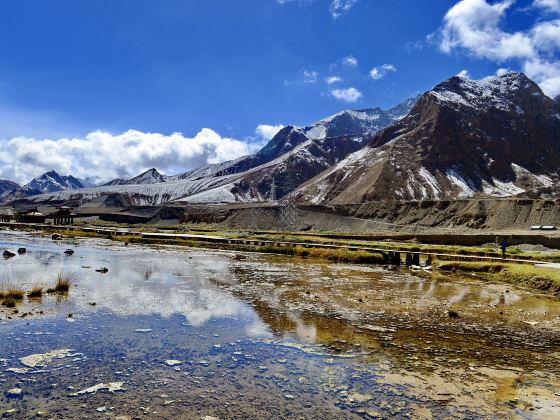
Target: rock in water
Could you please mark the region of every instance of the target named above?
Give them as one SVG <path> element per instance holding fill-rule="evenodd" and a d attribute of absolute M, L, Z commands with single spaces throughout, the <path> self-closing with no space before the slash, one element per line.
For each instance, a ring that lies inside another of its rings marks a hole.
<path fill-rule="evenodd" d="M 17 251 L 17 253 L 21 255 L 21 254 L 25 254 L 26 252 L 26 248 L 22 247 L 23 248 L 19 248 Z"/>
<path fill-rule="evenodd" d="M 75 252 L 71 249 L 67 249 L 67 250 L 63 252 L 67 255 L 73 255 L 74 253 Z"/>
<path fill-rule="evenodd" d="M 5 250 L 3 253 L 3 257 L 6 259 L 14 257 L 16 254 L 13 252 L 9 250 Z"/>

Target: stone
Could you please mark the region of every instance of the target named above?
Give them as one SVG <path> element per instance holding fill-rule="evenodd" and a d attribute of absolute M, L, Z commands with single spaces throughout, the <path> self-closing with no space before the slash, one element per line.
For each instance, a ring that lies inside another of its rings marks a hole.
<path fill-rule="evenodd" d="M 4 250 L 3 255 L 3 257 L 7 259 L 10 258 L 14 257 L 16 254 L 10 250 Z"/>
<path fill-rule="evenodd" d="M 23 391 L 19 388 L 12 388 L 6 392 L 6 396 L 9 398 L 21 398 L 23 393 Z"/>

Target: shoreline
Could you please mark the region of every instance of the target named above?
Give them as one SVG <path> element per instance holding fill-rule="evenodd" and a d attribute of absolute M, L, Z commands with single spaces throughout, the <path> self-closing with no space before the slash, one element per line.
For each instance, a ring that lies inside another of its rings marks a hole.
<path fill-rule="evenodd" d="M 247 237 L 240 239 L 200 235 L 173 236 L 168 234 L 143 234 L 139 232 L 129 232 L 95 228 L 82 228 L 75 226 L 63 228 L 45 225 L 42 230 L 35 233 L 48 232 L 61 238 L 104 238 L 127 245 L 132 244 L 167 245 L 173 246 L 227 251 L 272 254 L 328 261 L 333 263 L 370 264 L 388 267 L 393 266 L 405 266 L 415 272 L 422 272 L 431 275 L 451 272 L 474 276 L 487 280 L 514 285 L 534 292 L 560 298 L 560 270 L 536 267 L 535 264 L 546 261 L 553 262 L 558 261 L 559 256 L 555 254 L 543 255 L 537 259 L 524 260 L 511 258 L 504 260 L 498 257 L 489 257 L 477 254 L 481 253 L 479 249 L 470 249 L 470 255 L 464 248 L 454 247 L 455 254 L 439 254 L 434 252 L 443 250 L 432 245 L 418 244 L 375 243 L 382 248 L 362 247 L 350 244 L 340 245 L 321 243 L 290 242 L 286 240 L 291 234 L 287 234 L 283 241 L 269 241 Z M 402 265 L 404 261 L 414 255 L 417 257 L 412 264 Z M 235 255 L 235 259 L 246 259 L 244 255 Z M 29 232 L 29 230 L 15 229 L 21 232 Z M 397 253 L 399 261 L 393 260 Z M 396 248 L 398 252 L 388 251 Z"/>

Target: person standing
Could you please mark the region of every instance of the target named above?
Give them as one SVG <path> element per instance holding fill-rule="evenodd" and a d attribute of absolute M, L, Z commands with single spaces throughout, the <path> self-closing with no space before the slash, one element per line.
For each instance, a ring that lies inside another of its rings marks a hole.
<path fill-rule="evenodd" d="M 505 238 L 502 238 L 500 245 L 502 253 L 502 259 L 505 259 L 506 255 L 506 251 L 508 246 L 508 244 Z"/>

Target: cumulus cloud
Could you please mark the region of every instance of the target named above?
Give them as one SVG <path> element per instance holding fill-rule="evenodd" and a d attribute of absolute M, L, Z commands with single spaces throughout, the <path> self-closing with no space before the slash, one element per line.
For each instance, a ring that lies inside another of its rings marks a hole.
<path fill-rule="evenodd" d="M 560 11 L 560 0 L 535 0 L 534 5 L 537 7 L 545 9 L 550 11 L 559 13 Z"/>
<path fill-rule="evenodd" d="M 54 170 L 63 175 L 70 174 L 82 178 L 92 177 L 98 181 L 106 181 L 116 178 L 130 178 L 153 166 L 165 174 L 176 174 L 205 164 L 222 162 L 254 152 L 257 146 L 246 142 L 221 136 L 213 130 L 204 128 L 193 137 L 186 137 L 179 133 L 167 135 L 130 130 L 117 135 L 101 131 L 92 132 L 81 138 L 42 139 L 25 137 L 17 137 L 6 140 L 0 140 L 0 178 L 11 179 L 21 183 L 29 182 L 32 178 L 50 170 Z"/>
<path fill-rule="evenodd" d="M 383 64 L 383 65 L 375 67 L 372 68 L 369 74 L 370 76 L 373 80 L 379 80 L 386 76 L 387 74 L 392 72 L 396 72 L 397 70 L 395 66 L 391 64 Z"/>
<path fill-rule="evenodd" d="M 337 99 L 346 102 L 351 103 L 355 103 L 364 96 L 358 89 L 352 87 L 344 89 L 337 89 L 331 90 L 331 95 Z"/>
<path fill-rule="evenodd" d="M 332 0 L 330 5 L 329 10 L 333 19 L 337 19 L 345 13 L 349 11 L 359 0 Z"/>
<path fill-rule="evenodd" d="M 516 62 L 520 65 L 525 73 L 539 83 L 545 92 L 552 96 L 560 93 L 560 66 L 557 59 L 556 54 L 560 48 L 560 19 L 545 19 L 545 16 L 539 16 L 528 29 L 520 31 L 509 31 L 505 29 L 504 22 L 515 4 L 515 0 L 506 0 L 490 3 L 486 0 L 459 0 L 446 14 L 443 21 L 443 26 L 439 34 L 439 48 L 446 53 L 450 53 L 455 50 L 464 50 L 475 57 L 486 59 L 499 63 Z M 559 0 L 535 0 L 534 5 L 554 12 L 560 4 Z"/>
<path fill-rule="evenodd" d="M 337 76 L 330 76 L 325 79 L 326 83 L 329 85 L 335 84 L 341 82 L 343 79 L 341 77 Z"/>
<path fill-rule="evenodd" d="M 261 124 L 256 127 L 255 133 L 262 139 L 266 141 L 268 141 L 272 139 L 283 127 L 284 129 L 284 125 L 273 125 Z"/>

